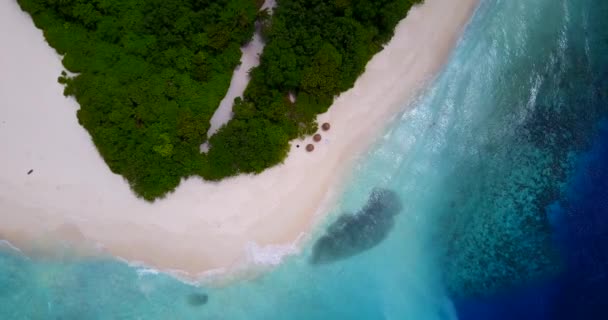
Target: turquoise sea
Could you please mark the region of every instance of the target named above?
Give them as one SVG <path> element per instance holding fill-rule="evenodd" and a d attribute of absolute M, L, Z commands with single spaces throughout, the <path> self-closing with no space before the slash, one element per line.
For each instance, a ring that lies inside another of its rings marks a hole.
<path fill-rule="evenodd" d="M 419 319 L 608 319 L 608 153 L 608 0 L 483 0 L 444 69 L 416 101 L 404 103 L 404 112 L 389 124 L 383 136 L 357 164 L 331 216 L 300 254 L 286 259 L 285 263 L 260 277 L 238 281 L 224 287 L 192 286 L 172 277 L 108 258 L 78 259 L 66 254 L 48 258 L 26 257 L 3 242 L 0 252 L 0 319 Z"/>

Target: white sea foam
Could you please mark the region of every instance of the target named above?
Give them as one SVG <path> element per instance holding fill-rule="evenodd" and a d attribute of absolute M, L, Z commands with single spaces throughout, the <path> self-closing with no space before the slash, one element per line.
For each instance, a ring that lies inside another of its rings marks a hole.
<path fill-rule="evenodd" d="M 270 266 L 275 266 L 280 264 L 286 256 L 293 255 L 299 253 L 299 247 L 294 243 L 279 245 L 259 245 L 254 242 L 250 242 L 245 246 L 247 261 L 255 265 Z"/>
<path fill-rule="evenodd" d="M 5 247 L 9 249 L 17 252 L 22 253 L 22 251 L 7 240 L 0 240 L 0 247 Z"/>
<path fill-rule="evenodd" d="M 136 271 L 139 277 L 141 277 L 149 275 L 157 275 L 161 272 L 157 269 L 145 267 L 139 267 L 141 268 L 137 268 Z"/>

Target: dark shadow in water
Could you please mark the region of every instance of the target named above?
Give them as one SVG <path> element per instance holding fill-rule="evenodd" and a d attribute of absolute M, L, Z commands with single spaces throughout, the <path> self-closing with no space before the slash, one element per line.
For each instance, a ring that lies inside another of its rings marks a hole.
<path fill-rule="evenodd" d="M 187 300 L 189 305 L 191 306 L 198 307 L 204 305 L 208 302 L 208 295 L 203 293 L 193 293 L 189 295 L 188 294 Z"/>
<path fill-rule="evenodd" d="M 325 235 L 323 236 L 314 244 L 311 259 L 311 264 L 321 264 L 330 263 L 350 257 L 372 248 L 380 243 L 388 234 L 393 227 L 394 223 L 394 216 L 398 214 L 402 208 L 401 203 L 396 193 L 387 189 L 375 188 L 372 192 L 368 201 L 364 207 L 357 214 L 344 213 L 333 223 L 328 228 Z"/>

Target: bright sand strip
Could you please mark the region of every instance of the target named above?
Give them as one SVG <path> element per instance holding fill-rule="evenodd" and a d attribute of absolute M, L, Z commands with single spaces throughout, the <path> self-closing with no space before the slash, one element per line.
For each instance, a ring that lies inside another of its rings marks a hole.
<path fill-rule="evenodd" d="M 311 154 L 294 145 L 311 141 L 294 141 L 290 155 L 282 165 L 272 168 L 257 176 L 244 175 L 212 184 L 194 178 L 183 181 L 176 191 L 165 199 L 151 204 L 136 198 L 122 177 L 111 173 L 97 152 L 88 134 L 77 122 L 75 114 L 78 106 L 73 99 L 65 99 L 56 80 L 62 70 L 60 59 L 47 44 L 26 13 L 21 12 L 14 0 L 2 0 L 0 4 L 0 160 L 0 237 L 25 250 L 53 245 L 58 240 L 96 244 L 111 254 L 132 261 L 140 261 L 164 270 L 179 269 L 193 275 L 219 268 L 232 269 L 252 263 L 277 263 L 276 249 L 295 250 L 294 243 L 309 232 L 322 215 L 355 159 L 367 150 L 393 116 L 403 110 L 407 103 L 441 68 L 477 4 L 477 0 L 426 0 L 424 5 L 412 9 L 408 17 L 400 23 L 390 44 L 370 62 L 354 88 L 340 96 L 328 112 L 319 117 L 319 123 L 330 121 L 332 128 Z"/>
<path fill-rule="evenodd" d="M 231 80 L 230 86 L 226 94 L 210 120 L 210 127 L 207 134 L 210 138 L 219 128 L 228 122 L 232 117 L 232 108 L 234 99 L 243 95 L 249 81 L 249 71 L 253 68 L 259 65 L 260 60 L 259 56 L 262 52 L 265 44 L 260 33 L 259 27 L 257 27 L 251 41 L 241 48 L 242 54 L 240 64 L 234 71 Z M 272 10 L 276 4 L 276 0 L 266 0 L 260 9 L 261 10 L 267 9 Z M 207 145 L 202 150 L 207 151 L 208 147 Z"/>

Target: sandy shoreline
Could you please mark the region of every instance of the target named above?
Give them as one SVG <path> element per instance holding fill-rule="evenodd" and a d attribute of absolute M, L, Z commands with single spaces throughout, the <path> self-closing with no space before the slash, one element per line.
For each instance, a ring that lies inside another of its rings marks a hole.
<path fill-rule="evenodd" d="M 0 39 L 3 45 L 0 55 L 0 149 L 0 240 L 5 239 L 24 250 L 51 248 L 65 240 L 80 247 L 83 254 L 95 253 L 94 247 L 102 248 L 104 252 L 132 261 L 139 261 L 163 270 L 182 270 L 191 276 L 214 270 L 229 270 L 252 264 L 272 264 L 280 262 L 280 253 L 297 252 L 298 240 L 304 238 L 323 215 L 355 159 L 363 153 L 380 133 L 389 119 L 404 108 L 407 103 L 441 68 L 479 0 L 426 0 L 424 5 L 414 8 L 406 19 L 400 23 L 390 44 L 370 62 L 353 89 L 341 95 L 327 113 L 319 116 L 319 122 L 329 121 L 333 126 L 312 154 L 295 145 L 308 143 L 295 140 L 286 162 L 257 176 L 240 176 L 212 184 L 195 179 L 184 180 L 176 191 L 163 200 L 150 204 L 136 198 L 121 177 L 111 173 L 95 149 L 88 134 L 77 122 L 75 114 L 78 107 L 74 100 L 62 97 L 63 90 L 56 80 L 62 70 L 60 59 L 44 41 L 41 31 L 35 28 L 29 17 L 12 0 L 0 2 Z"/>

